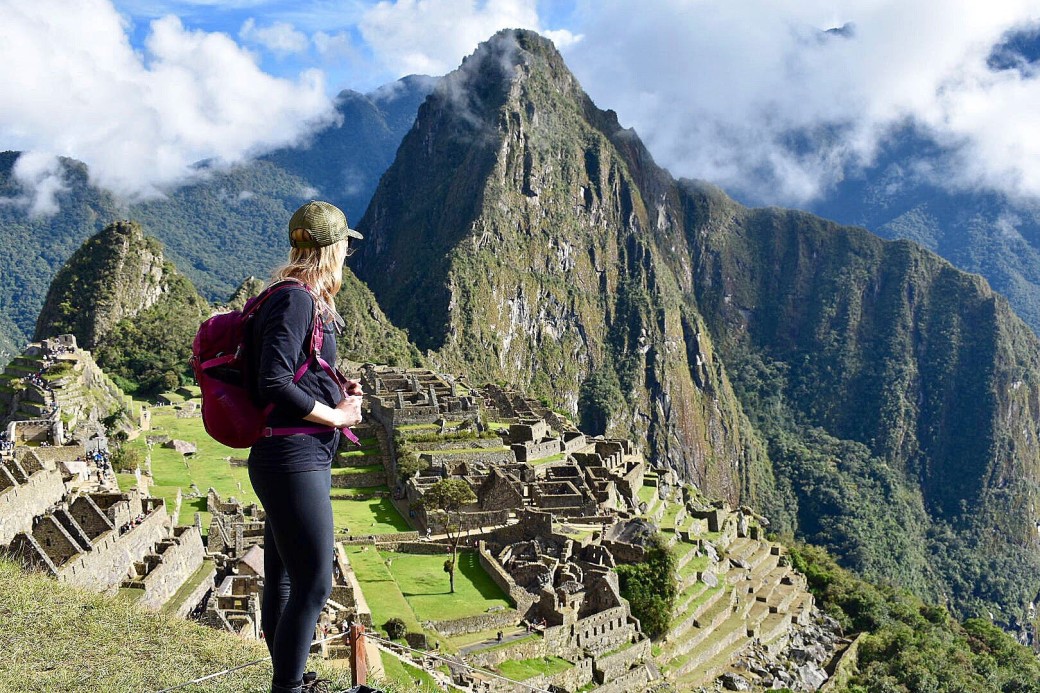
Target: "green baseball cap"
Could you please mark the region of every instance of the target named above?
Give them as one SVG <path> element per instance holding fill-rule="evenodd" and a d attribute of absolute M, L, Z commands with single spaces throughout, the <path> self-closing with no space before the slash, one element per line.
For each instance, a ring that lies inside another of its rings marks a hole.
<path fill-rule="evenodd" d="M 348 227 L 346 216 L 341 209 L 327 202 L 312 200 L 299 208 L 292 216 L 289 223 L 290 243 L 293 247 L 302 248 L 312 248 L 328 246 L 349 237 L 353 238 L 362 239 L 362 234 Z M 292 233 L 295 229 L 306 229 L 309 233 L 312 240 L 293 240 Z"/>

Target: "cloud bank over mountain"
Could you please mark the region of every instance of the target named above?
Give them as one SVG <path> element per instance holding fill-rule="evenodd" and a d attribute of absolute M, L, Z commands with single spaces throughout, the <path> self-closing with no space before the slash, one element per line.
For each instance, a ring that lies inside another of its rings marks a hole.
<path fill-rule="evenodd" d="M 153 193 L 163 186 L 185 179 L 197 161 L 236 162 L 264 149 L 292 143 L 335 114 L 319 70 L 305 71 L 294 81 L 275 78 L 261 70 L 254 57 L 226 35 L 187 29 L 174 15 L 152 21 L 143 51 L 135 51 L 128 40 L 127 25 L 108 0 L 84 0 L 72 3 L 55 0 L 40 0 L 30 3 L 0 2 L 0 93 L 0 147 L 75 158 L 88 162 L 97 184 L 131 196 Z M 38 160 L 31 168 L 43 171 Z"/>
<path fill-rule="evenodd" d="M 797 3 L 662 0 L 638 6 L 622 0 L 361 0 L 349 3 L 273 0 L 106 0 L 17 2 L 0 0 L 0 148 L 71 156 L 87 162 L 97 183 L 125 194 L 142 195 L 186 179 L 196 161 L 234 162 L 301 139 L 333 116 L 331 95 L 342 88 L 369 89 L 408 73 L 444 74 L 499 28 L 535 29 L 554 40 L 591 97 L 637 130 L 659 162 L 677 175 L 713 181 L 749 203 L 805 206 L 874 161 L 880 147 L 908 129 L 936 146 L 928 157 L 904 163 L 903 176 L 928 178 L 948 188 L 985 188 L 1024 198 L 1040 198 L 1040 133 L 1032 125 L 1040 114 L 1040 89 L 1035 48 L 1040 42 L 1040 0 L 856 0 L 809 0 Z M 35 160 L 32 171 L 48 170 Z"/>
<path fill-rule="evenodd" d="M 812 0 L 797 3 L 660 0 L 633 12 L 630 2 L 608 0 L 583 4 L 577 23 L 585 39 L 565 52 L 568 62 L 595 100 L 618 111 L 623 122 L 636 128 L 660 162 L 675 174 L 710 180 L 755 202 L 801 204 L 810 201 L 850 171 L 870 163 L 882 141 L 905 126 L 915 127 L 941 146 L 948 156 L 917 171 L 965 187 L 987 186 L 1013 195 L 1040 196 L 1040 132 L 1033 126 L 1040 114 L 1040 83 L 1027 58 L 996 67 L 989 58 L 1010 34 L 1035 31 L 1040 24 L 1040 3 L 1015 0 L 981 3 L 966 0 L 879 0 L 851 2 Z"/>

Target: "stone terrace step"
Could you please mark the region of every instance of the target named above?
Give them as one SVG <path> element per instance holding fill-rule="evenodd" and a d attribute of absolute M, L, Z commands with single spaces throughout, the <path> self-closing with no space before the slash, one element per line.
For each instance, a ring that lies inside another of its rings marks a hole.
<path fill-rule="evenodd" d="M 699 551 L 697 545 L 688 543 L 681 543 L 675 552 L 676 562 L 675 568 L 677 572 L 682 573 L 684 568 L 689 562 L 693 558 L 698 555 Z"/>
<path fill-rule="evenodd" d="M 774 566 L 768 572 L 755 576 L 747 582 L 747 593 L 760 601 L 766 601 L 775 590 L 782 585 L 785 579 L 789 579 L 790 573 L 790 567 Z"/>
<path fill-rule="evenodd" d="M 747 560 L 753 573 L 757 573 L 761 574 L 769 571 L 778 564 L 780 556 L 779 551 L 779 547 L 766 542 L 761 542 L 760 546 Z M 763 571 L 758 569 L 763 566 L 766 566 Z"/>
<path fill-rule="evenodd" d="M 687 654 L 707 639 L 714 637 L 714 633 L 719 626 L 733 616 L 733 609 L 735 602 L 733 590 L 726 590 L 726 597 L 718 599 L 698 616 L 692 619 L 692 625 L 680 631 L 670 632 L 668 645 L 662 655 L 669 659 L 673 659 Z"/>
<path fill-rule="evenodd" d="M 677 598 L 674 614 L 680 616 L 686 613 L 689 609 L 693 601 L 708 589 L 707 584 L 699 580 L 695 580 L 693 583 L 681 590 Z"/>
<path fill-rule="evenodd" d="M 776 613 L 789 613 L 792 609 L 792 605 L 805 594 L 798 588 L 792 585 L 780 585 L 772 591 L 765 601 L 771 612 Z"/>
<path fill-rule="evenodd" d="M 724 585 L 713 588 L 707 588 L 696 598 L 690 604 L 674 622 L 675 624 L 669 630 L 668 639 L 671 640 L 681 635 L 695 625 L 698 619 L 702 618 L 704 614 L 718 603 L 724 602 L 727 607 L 732 605 L 734 596 L 732 590 Z"/>
<path fill-rule="evenodd" d="M 787 614 L 777 613 L 769 613 L 756 628 L 754 636 L 758 638 L 760 642 L 766 645 L 773 643 L 787 635 L 790 631 L 791 625 L 791 621 Z"/>
<path fill-rule="evenodd" d="M 700 669 L 704 663 L 711 661 L 725 655 L 722 659 L 726 663 L 730 662 L 735 654 L 752 642 L 747 636 L 746 620 L 732 615 L 716 628 L 710 639 L 704 641 L 702 645 L 690 651 L 689 655 L 681 660 L 673 670 L 674 674 L 684 678 Z M 680 690 L 690 690 L 684 687 Z"/>
<path fill-rule="evenodd" d="M 737 537 L 728 547 L 726 553 L 727 557 L 733 560 L 739 560 L 747 562 L 753 554 L 761 548 L 762 542 L 753 539 Z"/>

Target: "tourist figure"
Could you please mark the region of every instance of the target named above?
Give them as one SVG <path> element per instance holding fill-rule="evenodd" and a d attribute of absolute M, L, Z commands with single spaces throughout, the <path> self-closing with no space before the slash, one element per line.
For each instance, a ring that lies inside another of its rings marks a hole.
<path fill-rule="evenodd" d="M 348 227 L 344 213 L 330 203 L 310 201 L 294 213 L 289 223 L 290 249 L 288 262 L 275 270 L 271 281 L 296 280 L 302 284 L 275 292 L 267 299 L 256 314 L 247 336 L 248 361 L 253 364 L 250 382 L 257 402 L 275 404 L 267 422 L 272 428 L 299 429 L 295 434 L 263 437 L 252 447 L 248 459 L 249 479 L 266 513 L 264 562 L 266 576 L 261 617 L 265 640 L 273 661 L 272 693 L 297 693 L 324 689 L 305 668 L 316 624 L 331 590 L 334 543 L 334 531 L 331 500 L 331 462 L 343 429 L 361 421 L 361 386 L 357 381 L 343 380 L 312 362 L 296 384 L 293 377 L 309 357 L 313 322 L 320 321 L 323 339 L 319 355 L 334 369 L 336 353 L 336 326 L 343 324 L 332 303 L 341 286 L 343 266 L 348 253 L 348 237 L 362 238 Z"/>

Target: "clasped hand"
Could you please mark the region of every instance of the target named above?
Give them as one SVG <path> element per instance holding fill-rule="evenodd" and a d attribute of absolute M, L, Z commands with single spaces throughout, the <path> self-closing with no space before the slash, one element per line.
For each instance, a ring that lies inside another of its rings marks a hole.
<path fill-rule="evenodd" d="M 361 410 L 363 397 L 359 395 L 349 394 L 335 406 L 336 411 L 343 416 L 343 422 L 338 425 L 339 428 L 353 426 L 361 422 L 362 418 Z"/>

